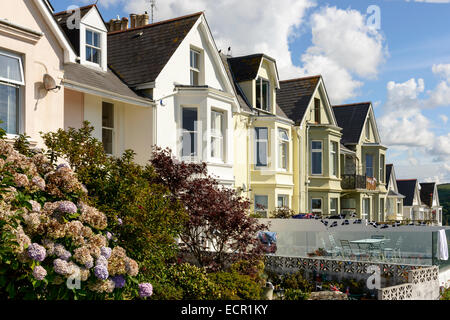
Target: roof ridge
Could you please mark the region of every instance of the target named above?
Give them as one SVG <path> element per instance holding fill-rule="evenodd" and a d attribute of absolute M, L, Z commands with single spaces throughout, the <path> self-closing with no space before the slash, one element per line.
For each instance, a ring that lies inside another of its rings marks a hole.
<path fill-rule="evenodd" d="M 292 79 L 282 80 L 278 81 L 281 83 L 282 82 L 291 82 L 295 81 L 304 80 L 315 78 L 319 78 L 323 76 L 319 75 L 313 75 L 315 76 L 311 76 L 296 78 Z"/>
<path fill-rule="evenodd" d="M 334 108 L 335 107 L 340 107 L 353 106 L 367 104 L 372 104 L 372 102 L 371 101 L 367 101 L 366 102 L 352 103 L 339 105 L 335 105 L 331 106 Z"/>
<path fill-rule="evenodd" d="M 395 181 L 417 181 L 417 179 L 398 179 Z"/>
<path fill-rule="evenodd" d="M 110 32 L 109 31 L 108 35 L 112 35 L 126 32 L 131 31 L 139 30 L 149 28 L 155 26 L 173 22 L 193 17 L 204 13 L 204 11 L 200 11 L 200 12 L 195 13 L 170 19 L 165 20 L 146 25 L 133 28 L 129 28 L 125 30 L 121 30 Z"/>
<path fill-rule="evenodd" d="M 87 5 L 79 8 L 80 10 L 85 9 L 91 7 L 96 7 L 96 6 L 95 2 L 94 4 Z M 62 11 L 57 13 L 53 13 L 54 17 L 55 16 L 63 14 L 68 13 L 69 10 L 64 10 L 66 11 Z"/>

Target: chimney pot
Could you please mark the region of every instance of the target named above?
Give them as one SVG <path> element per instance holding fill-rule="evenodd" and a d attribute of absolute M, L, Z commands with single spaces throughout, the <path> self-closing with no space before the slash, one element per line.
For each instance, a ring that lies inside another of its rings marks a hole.
<path fill-rule="evenodd" d="M 121 29 L 121 24 L 122 26 L 121 20 L 115 20 L 114 23 L 114 31 L 120 31 Z"/>
<path fill-rule="evenodd" d="M 149 22 L 149 15 L 146 13 L 141 16 L 143 16 L 142 20 L 143 18 L 142 23 L 143 23 L 142 25 L 144 26 L 148 24 Z"/>
<path fill-rule="evenodd" d="M 127 30 L 128 28 L 128 19 L 127 17 L 123 17 L 121 23 L 121 30 Z"/>
<path fill-rule="evenodd" d="M 130 14 L 130 28 L 135 28 L 137 25 L 137 15 L 135 14 Z"/>

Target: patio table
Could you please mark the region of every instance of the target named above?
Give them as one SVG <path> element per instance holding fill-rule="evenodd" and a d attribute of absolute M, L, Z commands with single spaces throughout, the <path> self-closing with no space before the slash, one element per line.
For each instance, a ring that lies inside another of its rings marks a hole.
<path fill-rule="evenodd" d="M 390 241 L 390 239 L 377 239 L 369 238 L 371 239 L 366 239 L 356 240 L 350 241 L 350 243 L 359 244 L 376 244 L 386 242 L 386 241 Z"/>

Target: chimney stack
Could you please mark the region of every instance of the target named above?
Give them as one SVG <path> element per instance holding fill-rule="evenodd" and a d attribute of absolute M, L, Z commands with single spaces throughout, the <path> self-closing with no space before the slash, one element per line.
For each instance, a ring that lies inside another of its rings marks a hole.
<path fill-rule="evenodd" d="M 121 29 L 122 24 L 121 20 L 114 20 L 113 31 L 120 31 Z"/>
<path fill-rule="evenodd" d="M 136 28 L 137 26 L 137 15 L 135 14 L 130 14 L 130 28 Z"/>
<path fill-rule="evenodd" d="M 142 23 L 143 23 L 142 25 L 144 26 L 148 24 L 149 24 L 149 15 L 146 13 L 142 15 L 143 17 Z"/>
<path fill-rule="evenodd" d="M 129 19 L 127 17 L 123 17 L 121 21 L 121 30 L 127 30 L 128 28 L 128 23 Z"/>

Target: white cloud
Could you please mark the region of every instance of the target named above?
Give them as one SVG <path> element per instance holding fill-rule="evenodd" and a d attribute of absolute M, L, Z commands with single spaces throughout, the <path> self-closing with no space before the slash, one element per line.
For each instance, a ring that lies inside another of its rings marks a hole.
<path fill-rule="evenodd" d="M 301 57 L 304 73 L 309 75 L 321 73 L 325 80 L 329 95 L 334 103 L 339 103 L 357 95 L 357 90 L 364 84 L 359 80 L 354 77 L 369 78 L 375 78 L 378 73 L 378 68 L 386 58 L 387 50 L 383 45 L 383 38 L 377 30 L 367 25 L 366 16 L 356 10 L 344 10 L 333 7 L 325 7 L 312 15 L 310 20 L 312 32 L 312 44 Z"/>
<path fill-rule="evenodd" d="M 445 125 L 446 123 L 447 125 L 448 119 L 449 118 L 445 115 L 441 114 L 440 116 L 439 114 L 439 117 Z"/>

